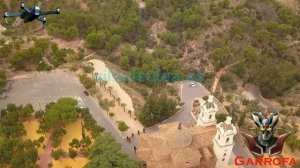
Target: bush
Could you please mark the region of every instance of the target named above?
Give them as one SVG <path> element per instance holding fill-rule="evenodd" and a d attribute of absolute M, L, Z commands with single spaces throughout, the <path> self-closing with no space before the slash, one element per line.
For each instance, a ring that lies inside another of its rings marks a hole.
<path fill-rule="evenodd" d="M 168 96 L 164 95 L 160 95 L 160 96 L 156 93 L 152 93 L 147 99 L 143 107 L 138 115 L 138 119 L 140 120 L 143 125 L 147 127 L 152 126 L 168 118 L 176 113 L 176 109 L 177 103 L 173 100 L 166 97 Z"/>
<path fill-rule="evenodd" d="M 52 67 L 44 63 L 41 63 L 40 65 L 39 63 L 36 69 L 38 71 L 49 71 L 53 68 Z"/>
<path fill-rule="evenodd" d="M 161 35 L 163 36 L 161 37 L 164 42 L 168 44 L 173 46 L 177 46 L 180 42 L 180 34 L 178 33 L 173 33 L 169 31 L 167 31 Z"/>
<path fill-rule="evenodd" d="M 59 148 L 59 149 L 52 151 L 51 156 L 53 158 L 56 160 L 60 159 L 60 157 L 65 156 L 65 151 L 64 153 L 63 149 Z"/>
<path fill-rule="evenodd" d="M 75 149 L 69 148 L 69 157 L 73 159 L 77 156 L 77 151 L 73 150 Z"/>
<path fill-rule="evenodd" d="M 221 114 L 216 114 L 216 121 L 217 123 L 224 122 L 226 120 L 227 114 L 223 113 L 219 113 Z"/>
<path fill-rule="evenodd" d="M 94 71 L 94 67 L 90 66 L 84 66 L 83 69 L 85 73 L 92 73 Z"/>
<path fill-rule="evenodd" d="M 81 76 L 80 74 L 80 81 L 86 89 L 89 89 L 96 86 L 96 83 L 94 79 L 89 78 L 86 74 L 82 74 Z"/>

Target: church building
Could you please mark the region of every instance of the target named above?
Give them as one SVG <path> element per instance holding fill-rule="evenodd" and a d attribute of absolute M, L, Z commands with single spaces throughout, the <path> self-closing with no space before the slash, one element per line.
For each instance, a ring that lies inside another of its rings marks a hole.
<path fill-rule="evenodd" d="M 155 132 L 140 135 L 139 144 L 136 152 L 137 156 L 140 160 L 143 160 L 148 168 L 223 168 L 227 167 L 234 143 L 233 141 L 233 137 L 237 132 L 235 127 L 231 122 L 231 117 L 227 116 L 226 121 L 216 124 L 215 115 L 218 110 L 217 104 L 213 102 L 213 96 L 209 96 L 208 100 L 200 100 L 200 113 L 197 117 L 197 124 L 195 125 L 190 123 L 184 124 L 178 123 L 172 123 L 159 125 L 159 130 Z"/>

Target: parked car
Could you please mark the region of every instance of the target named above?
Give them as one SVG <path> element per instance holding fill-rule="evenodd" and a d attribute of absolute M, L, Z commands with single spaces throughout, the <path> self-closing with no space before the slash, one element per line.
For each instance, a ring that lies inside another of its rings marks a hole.
<path fill-rule="evenodd" d="M 195 87 L 195 85 L 196 87 L 195 82 L 190 82 L 190 87 Z"/>
<path fill-rule="evenodd" d="M 85 89 L 84 94 L 87 96 L 89 96 L 88 90 L 87 92 Z"/>

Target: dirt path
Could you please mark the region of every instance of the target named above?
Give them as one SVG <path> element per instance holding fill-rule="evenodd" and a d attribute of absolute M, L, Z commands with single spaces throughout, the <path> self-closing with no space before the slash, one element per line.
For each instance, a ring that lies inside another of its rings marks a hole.
<path fill-rule="evenodd" d="M 44 153 L 39 156 L 40 160 L 39 161 L 39 167 L 42 168 L 48 168 L 48 165 L 51 161 L 51 153 L 53 148 L 52 145 L 52 140 L 49 138 L 51 137 L 50 135 L 44 150 Z M 51 136 L 52 132 L 50 132 L 50 134 Z"/>
<path fill-rule="evenodd" d="M 42 33 L 43 34 L 37 37 L 42 38 L 48 38 L 53 42 L 57 43 L 59 48 L 71 49 L 77 52 L 79 51 L 79 48 L 84 48 L 84 40 L 82 39 L 77 39 L 70 41 L 65 40 L 58 38 L 55 37 L 48 34 L 47 31 L 43 31 Z M 36 30 L 39 31 L 41 30 Z"/>
<path fill-rule="evenodd" d="M 214 78 L 214 83 L 211 89 L 212 93 L 215 93 L 217 86 L 221 77 L 225 72 L 225 70 L 232 66 L 233 66 L 244 60 L 244 59 L 237 61 L 231 64 L 226 66 L 216 73 L 215 80 Z"/>
<path fill-rule="evenodd" d="M 291 47 L 295 46 L 299 44 L 300 44 L 300 41 L 295 41 L 291 43 L 287 46 Z"/>
<path fill-rule="evenodd" d="M 150 35 L 154 40 L 157 44 L 158 45 L 159 45 L 161 41 L 158 37 L 158 34 L 160 34 L 166 31 L 166 23 L 162 21 L 159 21 L 155 23 L 151 26 L 150 31 Z"/>

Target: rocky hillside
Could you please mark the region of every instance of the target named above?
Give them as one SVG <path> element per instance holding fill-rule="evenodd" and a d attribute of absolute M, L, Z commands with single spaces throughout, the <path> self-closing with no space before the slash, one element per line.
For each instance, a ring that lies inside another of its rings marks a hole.
<path fill-rule="evenodd" d="M 48 17 L 47 31 L 50 35 L 70 41 L 85 39 L 85 47 L 95 51 L 104 58 L 119 66 L 132 74 L 133 79 L 137 82 L 151 85 L 156 82 L 173 81 L 183 78 L 190 72 L 197 72 L 206 74 L 206 85 L 209 87 L 213 85 L 215 75 L 220 71 L 224 71 L 219 77 L 220 83 L 215 86 L 217 91 L 234 91 L 242 84 L 251 83 L 259 86 L 264 97 L 273 98 L 291 95 L 297 95 L 300 78 L 299 70 L 300 44 L 300 16 L 297 8 L 291 10 L 289 5 L 276 0 L 232 0 L 207 1 L 199 0 L 146 0 L 142 1 L 126 0 L 122 1 L 114 0 L 64 0 L 60 1 L 47 1 L 41 3 L 42 9 L 51 9 L 59 6 L 62 10 L 60 17 L 52 16 Z M 39 23 L 27 24 L 22 24 L 17 28 L 11 24 L 15 21 L 11 19 L 9 25 L 2 24 L 10 28 L 4 34 L 15 38 L 19 35 L 23 36 L 25 32 L 32 35 L 39 31 Z M 14 1 L 0 2 L 1 9 L 17 10 L 18 6 Z M 23 1 L 29 6 L 34 5 L 29 1 Z M 298 101 L 293 101 L 292 105 L 297 105 Z M 299 1 L 292 2 L 299 5 Z M 223 70 L 224 66 L 229 68 Z"/>

